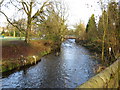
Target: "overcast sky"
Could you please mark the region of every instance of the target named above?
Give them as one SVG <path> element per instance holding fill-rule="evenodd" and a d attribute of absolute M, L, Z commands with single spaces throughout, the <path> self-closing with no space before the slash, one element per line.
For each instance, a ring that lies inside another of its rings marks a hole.
<path fill-rule="evenodd" d="M 70 27 L 75 24 L 79 23 L 80 21 L 80 20 L 86 24 L 87 24 L 87 23 L 89 19 L 92 14 L 96 14 L 94 15 L 97 16 L 101 15 L 101 12 L 100 7 L 97 2 L 100 0 L 65 0 L 65 1 L 67 4 L 69 8 L 69 16 L 68 21 L 69 19 L 68 23 Z M 96 18 L 97 20 L 98 22 L 98 18 Z"/>
<path fill-rule="evenodd" d="M 74 25 L 80 22 L 81 19 L 86 25 L 88 21 L 88 20 L 92 14 L 95 14 L 95 16 L 101 15 L 101 11 L 99 6 L 97 2 L 100 0 L 64 0 L 68 7 L 68 12 L 69 14 L 67 24 L 70 26 L 68 27 L 72 27 L 72 25 Z M 0 16 L 0 25 L 4 26 L 3 25 L 5 21 L 6 21 L 4 17 L 2 16 Z M 10 14 L 15 9 L 7 11 L 5 12 L 8 13 L 9 13 L 9 16 L 13 14 Z"/>

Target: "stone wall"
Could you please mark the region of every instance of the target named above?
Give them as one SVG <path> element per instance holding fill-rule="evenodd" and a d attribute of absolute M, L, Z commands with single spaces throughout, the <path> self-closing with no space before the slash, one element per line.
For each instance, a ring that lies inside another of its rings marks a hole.
<path fill-rule="evenodd" d="M 120 59 L 116 61 L 113 63 L 113 64 L 106 68 L 106 69 L 95 76 L 93 77 L 83 84 L 77 87 L 78 88 L 118 88 L 120 85 Z"/>

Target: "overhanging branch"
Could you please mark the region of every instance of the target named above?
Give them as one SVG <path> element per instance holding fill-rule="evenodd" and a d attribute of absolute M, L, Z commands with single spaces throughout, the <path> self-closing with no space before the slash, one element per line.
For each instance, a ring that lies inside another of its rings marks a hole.
<path fill-rule="evenodd" d="M 10 0 L 10 3 L 19 10 L 21 9 L 16 5 L 14 4 L 12 0 Z"/>
<path fill-rule="evenodd" d="M 23 9 L 25 12 L 28 15 L 29 12 L 28 6 L 26 6 L 26 3 L 22 2 Z M 27 7 L 25 8 L 25 7 Z M 27 10 L 26 9 L 27 8 Z"/>
<path fill-rule="evenodd" d="M 47 0 L 47 1 L 43 3 L 43 4 L 40 8 L 32 17 L 33 21 L 36 17 L 37 16 L 41 13 L 43 13 L 43 9 L 46 5 L 47 6 L 51 4 L 47 4 L 49 0 Z"/>
<path fill-rule="evenodd" d="M 15 25 L 12 23 L 4 12 L 0 11 L 0 13 L 1 13 L 5 16 L 7 20 L 10 24 L 18 29 L 21 33 L 26 34 L 23 32 L 22 31 L 17 25 Z"/>

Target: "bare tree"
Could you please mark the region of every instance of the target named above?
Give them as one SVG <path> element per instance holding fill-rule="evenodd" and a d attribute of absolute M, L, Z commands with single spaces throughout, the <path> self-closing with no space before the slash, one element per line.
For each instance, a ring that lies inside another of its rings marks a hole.
<path fill-rule="evenodd" d="M 85 34 L 85 26 L 83 22 L 81 20 L 80 23 L 76 24 L 74 27 L 76 28 L 75 33 L 76 37 L 80 39 L 84 40 Z"/>
<path fill-rule="evenodd" d="M 105 22 L 105 14 L 103 14 L 103 19 L 102 17 L 103 25 L 103 31 L 102 44 L 102 53 L 101 58 L 103 63 L 104 61 L 104 56 L 105 50 L 104 52 L 105 48 L 105 38 L 108 25 L 108 15 L 107 13 L 107 18 Z M 102 12 L 104 12 L 106 9 L 106 5 L 104 1 L 105 0 L 100 0 L 100 4 Z M 106 23 L 106 24 L 105 25 L 105 23 Z"/>
<path fill-rule="evenodd" d="M 107 1 L 103 0 L 100 0 L 100 4 L 102 12 L 103 12 L 102 15 L 101 19 L 102 25 L 103 26 L 99 28 L 103 29 L 102 32 L 103 30 L 102 35 L 103 33 L 102 40 L 102 54 L 101 58 L 102 56 L 102 60 L 104 63 L 105 57 L 104 59 L 105 55 L 105 51 L 108 56 L 106 57 L 110 59 L 109 60 L 115 61 L 114 60 L 116 59 L 117 55 L 118 52 L 119 54 L 119 28 L 118 30 L 119 26 L 119 7 L 117 5 L 117 1 L 113 0 L 105 0 Z M 106 44 L 106 48 L 105 46 Z"/>
<path fill-rule="evenodd" d="M 47 40 L 48 39 L 51 39 L 55 41 L 59 42 L 59 46 L 61 43 L 62 40 L 63 42 L 63 39 L 66 33 L 67 27 L 67 25 L 65 23 L 67 19 L 67 7 L 64 5 L 66 4 L 60 1 L 54 0 L 53 4 L 52 5 L 49 9 L 49 13 L 47 14 L 49 14 L 47 18 L 47 20 L 43 21 L 45 22 L 41 24 L 40 27 L 42 30 L 41 32 L 46 35 Z"/>
<path fill-rule="evenodd" d="M 56 17 L 57 16 L 61 17 L 58 19 L 62 19 L 58 21 L 61 21 L 57 23 L 60 23 L 58 27 L 59 29 L 59 33 L 58 34 L 60 38 L 60 42 L 63 41 L 64 36 L 66 35 L 67 25 L 64 24 L 66 23 L 68 16 L 68 12 L 67 14 L 68 10 L 67 6 L 64 1 L 55 0 L 53 5 L 54 5 L 53 9 L 56 13 Z"/>
<path fill-rule="evenodd" d="M 31 30 L 32 22 L 33 21 L 37 18 L 40 17 L 38 18 L 42 21 L 44 18 L 46 12 L 45 12 L 48 6 L 50 6 L 50 4 L 49 0 L 46 1 L 41 5 L 38 6 L 40 7 L 36 8 L 37 10 L 33 15 L 33 10 L 37 3 L 38 4 L 39 4 L 41 3 L 36 1 L 38 0 L 29 0 L 31 1 L 23 0 L 18 0 L 20 1 L 16 0 L 11 0 L 9 1 L 10 5 L 13 5 L 19 12 L 19 10 L 22 11 L 20 10 L 24 11 L 24 12 L 27 17 L 27 28 L 28 29 L 24 30 L 25 36 L 25 42 L 28 43 L 29 43 L 30 39 L 29 35 L 30 35 Z M 2 13 L 6 18 L 9 23 L 15 27 L 21 32 L 23 31 L 17 26 L 18 25 L 13 24 L 11 20 L 8 16 L 8 15 L 5 14 L 4 11 L 0 11 L 0 13 Z"/>

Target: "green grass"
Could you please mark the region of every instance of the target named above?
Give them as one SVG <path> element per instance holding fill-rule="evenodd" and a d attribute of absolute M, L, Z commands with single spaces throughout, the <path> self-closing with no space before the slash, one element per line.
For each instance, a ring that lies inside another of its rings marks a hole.
<path fill-rule="evenodd" d="M 24 40 L 26 38 L 22 37 L 21 38 L 19 37 L 6 37 L 2 38 L 1 36 L 0 40 L 4 41 L 8 41 L 19 40 Z"/>

